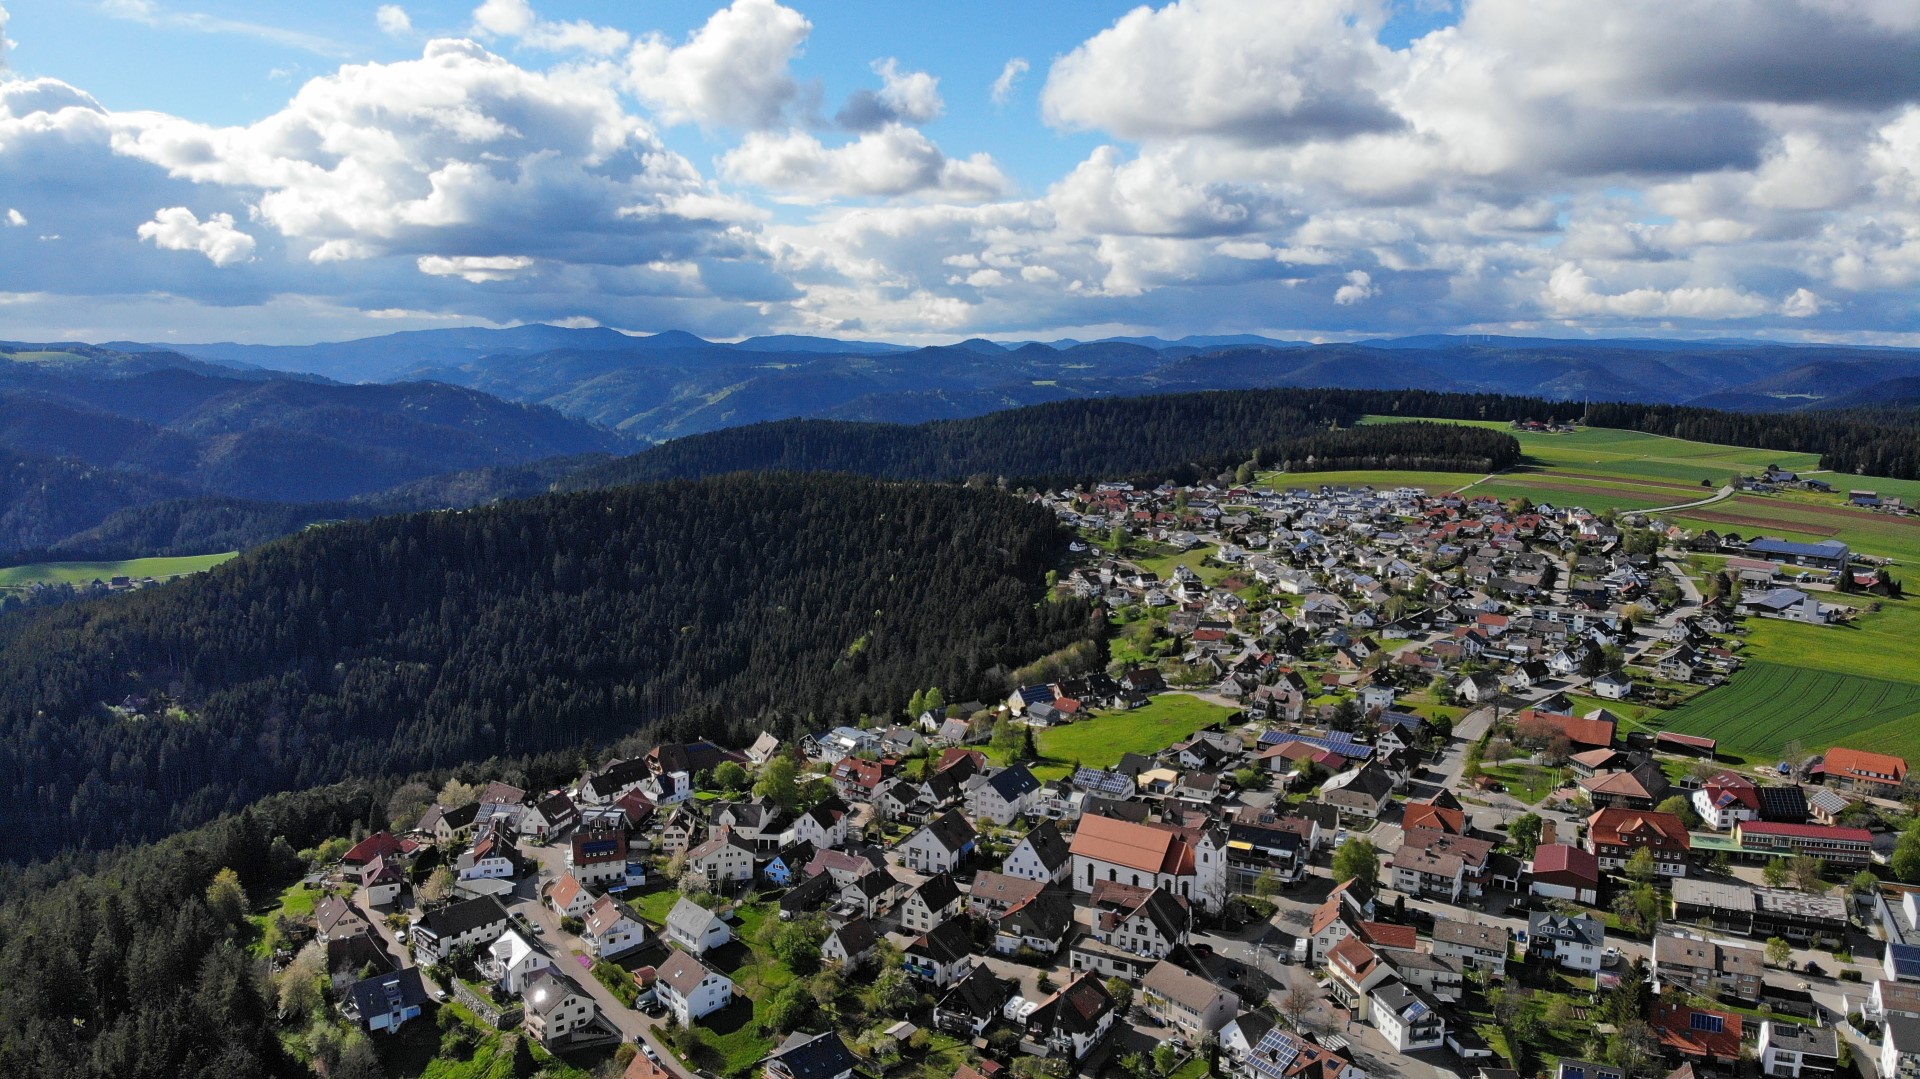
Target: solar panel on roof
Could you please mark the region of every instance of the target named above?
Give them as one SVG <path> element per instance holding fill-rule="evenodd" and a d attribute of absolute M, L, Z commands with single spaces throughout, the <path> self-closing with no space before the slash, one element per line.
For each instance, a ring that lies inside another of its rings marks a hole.
<path fill-rule="evenodd" d="M 1718 1015 L 1700 1012 L 1693 1012 L 1690 1017 L 1690 1025 L 1692 1029 L 1710 1033 L 1720 1033 L 1724 1031 L 1724 1018 Z"/>

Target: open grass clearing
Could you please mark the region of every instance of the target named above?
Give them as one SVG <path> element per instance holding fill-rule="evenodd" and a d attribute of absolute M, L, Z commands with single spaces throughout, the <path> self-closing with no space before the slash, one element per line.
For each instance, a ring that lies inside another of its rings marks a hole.
<path fill-rule="evenodd" d="M 1074 760 L 1086 767 L 1105 768 L 1117 763 L 1126 752 L 1152 755 L 1234 715 L 1234 710 L 1180 693 L 1164 693 L 1153 698 L 1147 705 L 1130 711 L 1106 713 L 1068 725 L 1036 731 L 1035 744 L 1041 759 L 1028 766 L 1037 777 L 1044 780 L 1069 776 Z"/>
<path fill-rule="evenodd" d="M 106 582 L 119 575 L 137 579 L 148 577 L 163 579 L 204 571 L 236 557 L 237 551 L 220 554 L 94 562 L 52 562 L 0 568 L 0 589 L 21 589 L 37 583 L 85 585 L 95 580 Z"/>

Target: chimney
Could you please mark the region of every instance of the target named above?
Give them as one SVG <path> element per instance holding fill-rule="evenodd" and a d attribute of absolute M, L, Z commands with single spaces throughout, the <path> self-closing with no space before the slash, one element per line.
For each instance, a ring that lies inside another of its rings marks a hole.
<path fill-rule="evenodd" d="M 1540 844 L 1545 845 L 1556 843 L 1557 821 L 1552 818 L 1543 818 L 1541 827 Z"/>

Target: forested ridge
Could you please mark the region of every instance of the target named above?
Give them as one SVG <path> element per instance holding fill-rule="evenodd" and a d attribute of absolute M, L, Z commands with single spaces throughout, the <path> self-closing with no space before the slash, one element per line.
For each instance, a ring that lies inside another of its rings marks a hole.
<path fill-rule="evenodd" d="M 99 874 L 75 877 L 17 897 L 0 908 L 0 958 L 10 969 L 8 993 L 0 994 L 0 1074 L 25 1077 L 101 1076 L 116 1079 L 259 1079 L 312 1074 L 282 1050 L 254 958 L 246 952 L 246 907 L 229 902 L 211 885 L 221 869 L 232 869 L 255 894 L 270 894 L 303 871 L 292 853 L 377 820 L 385 789 L 355 783 L 271 797 L 235 816 L 127 853 Z"/>
<path fill-rule="evenodd" d="M 841 476 L 769 474 L 644 486 L 333 526 L 272 544 L 207 574 L 167 587 L 0 621 L 0 765 L 12 814 L 5 857 L 17 861 L 166 834 L 277 791 L 604 740 L 658 722 L 662 734 L 741 739 L 769 724 L 783 733 L 900 706 L 917 686 L 940 685 L 961 696 L 994 689 L 992 674 L 1101 631 L 1080 602 L 1035 604 L 1067 537 L 1048 512 L 996 491 L 890 484 Z M 152 698 L 144 719 L 129 719 L 105 707 L 133 694 Z"/>
<path fill-rule="evenodd" d="M 1387 470 L 1438 471 L 1455 470 L 1497 472 L 1520 464 L 1524 456 L 1519 441 L 1510 434 L 1492 429 L 1451 424 L 1414 422 L 1370 425 L 1321 432 L 1296 438 L 1274 449 L 1262 451 L 1262 462 L 1290 471 Z"/>
<path fill-rule="evenodd" d="M 569 476 L 560 485 L 574 489 L 765 468 L 853 472 L 890 478 L 949 481 L 984 475 L 1021 483 L 1055 485 L 1117 478 L 1194 480 L 1259 456 L 1270 462 L 1284 458 L 1286 443 L 1332 426 L 1349 427 L 1367 414 L 1497 420 L 1570 418 L 1579 415 L 1580 405 L 1529 398 L 1419 391 L 1315 390 L 1289 388 L 1091 399 L 1050 403 L 965 419 L 906 425 L 809 420 L 778 421 L 690 436 Z M 1444 457 L 1447 439 L 1459 438 L 1466 458 L 1485 454 L 1484 439 L 1427 431 L 1427 455 Z M 1354 444 L 1393 439 L 1384 426 L 1350 437 Z"/>

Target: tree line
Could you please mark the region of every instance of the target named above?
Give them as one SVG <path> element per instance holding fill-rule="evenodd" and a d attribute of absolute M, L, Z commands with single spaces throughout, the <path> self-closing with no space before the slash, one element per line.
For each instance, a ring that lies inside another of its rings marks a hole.
<path fill-rule="evenodd" d="M 1315 433 L 1258 453 L 1261 463 L 1271 462 L 1286 471 L 1389 470 L 1497 472 L 1518 465 L 1523 457 L 1521 445 L 1511 434 L 1486 428 L 1455 424 L 1415 423 L 1374 424 Z"/>
<path fill-rule="evenodd" d="M 762 475 L 670 483 L 338 525 L 287 539 L 170 587 L 0 618 L 0 777 L 14 823 L 4 857 L 16 862 L 154 837 L 202 822 L 280 790 L 597 743 L 650 725 L 659 736 L 743 741 L 770 727 L 781 734 L 898 710 L 919 687 L 937 683 L 960 699 L 998 690 L 997 673 L 1105 630 L 1082 602 L 1036 602 L 1069 537 L 1046 510 L 994 491 L 893 484 L 836 475 Z"/>
<path fill-rule="evenodd" d="M 1762 415 L 1726 412 L 1683 406 L 1610 402 L 1591 405 L 1586 422 L 1594 426 L 1621 428 L 1697 441 L 1819 455 L 1822 469 L 1900 479 L 1920 478 L 1920 411 L 1908 409 L 1834 410 Z"/>

